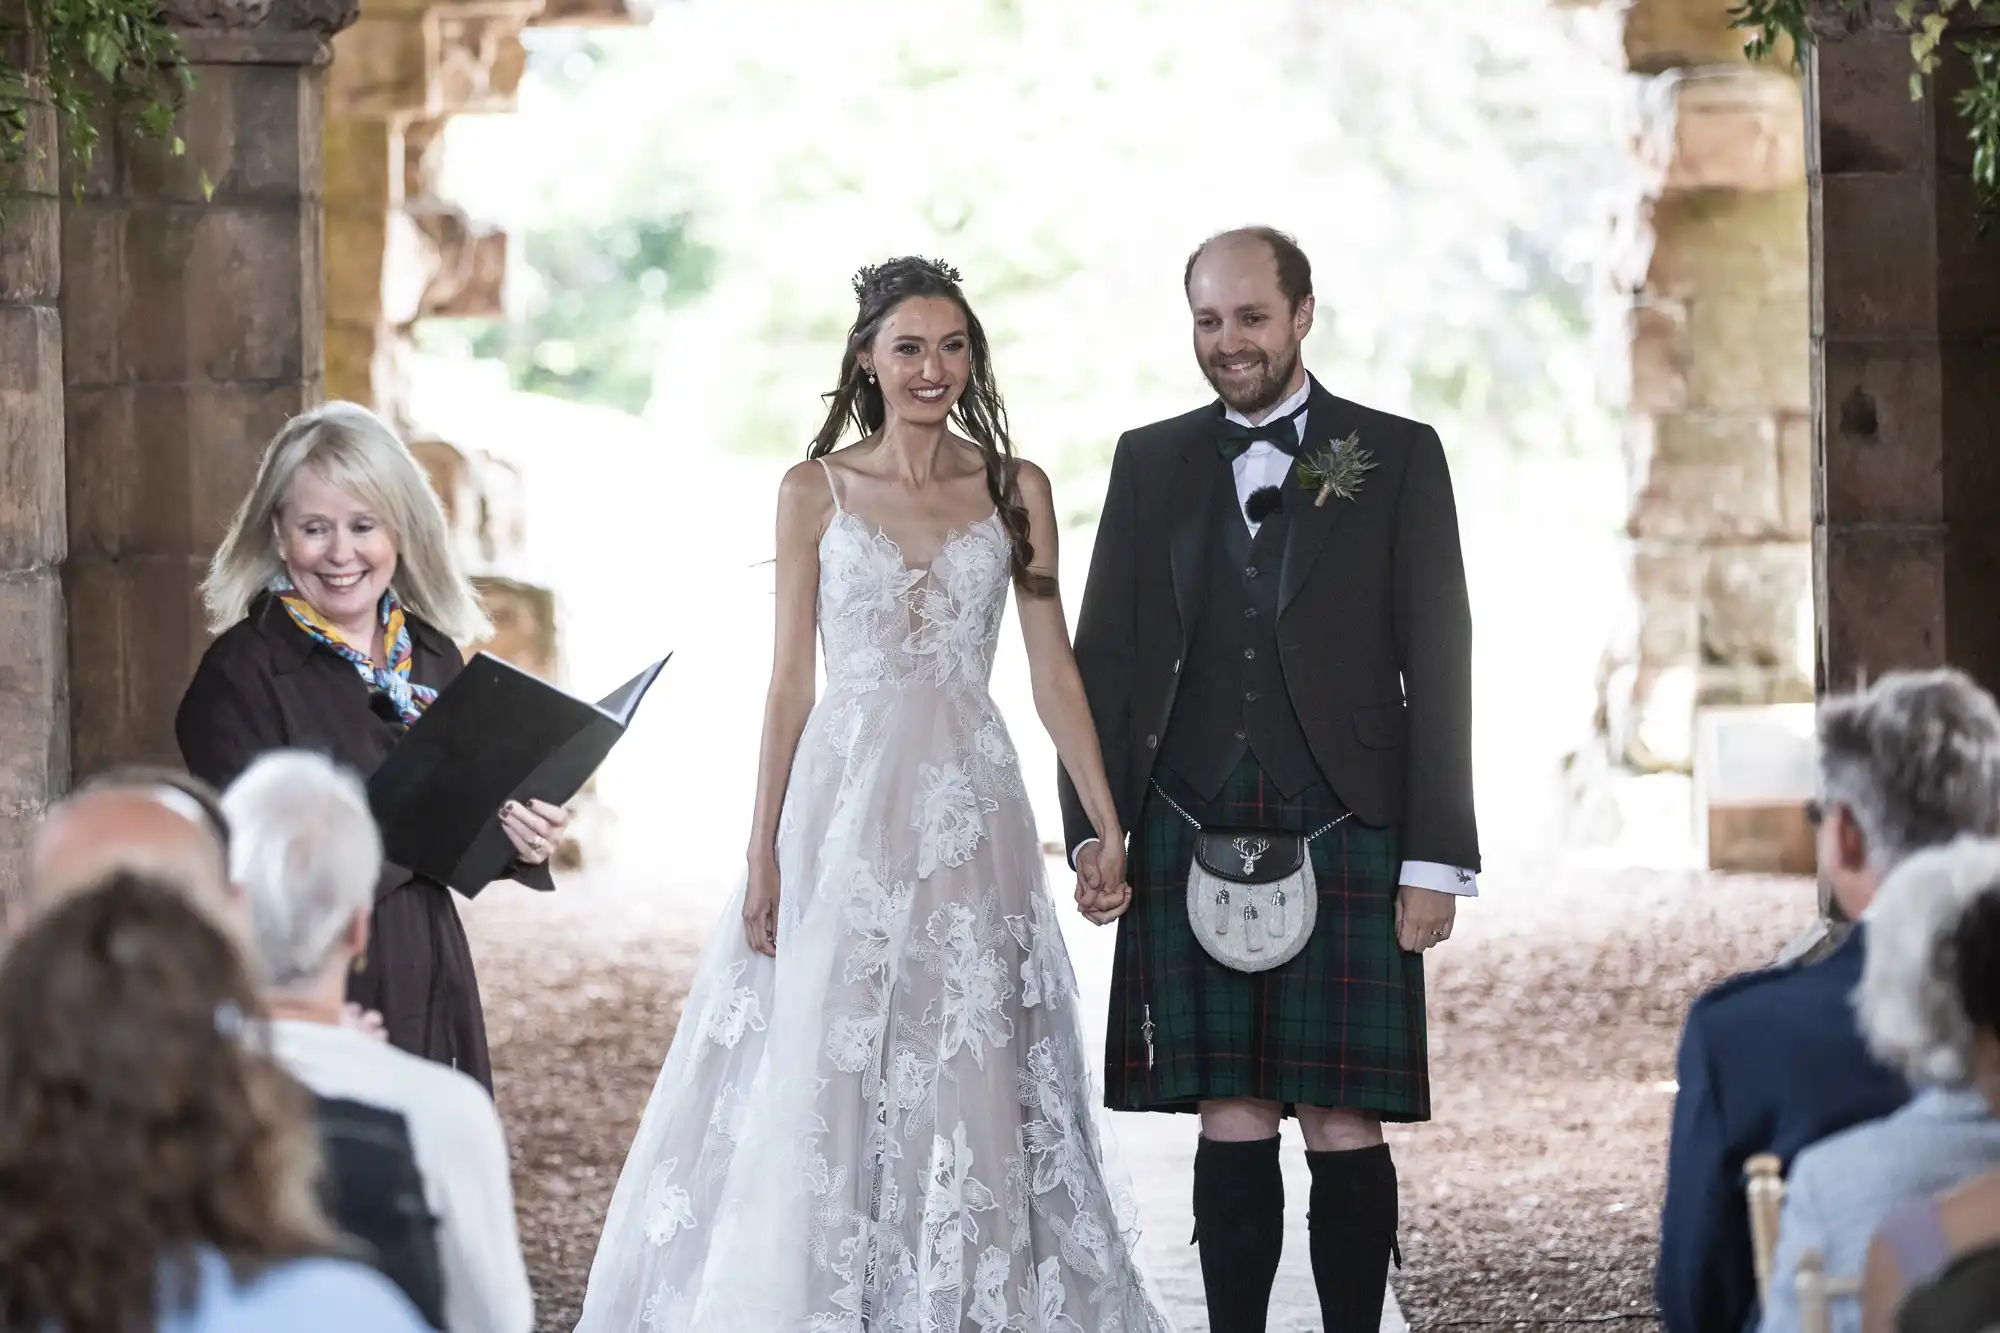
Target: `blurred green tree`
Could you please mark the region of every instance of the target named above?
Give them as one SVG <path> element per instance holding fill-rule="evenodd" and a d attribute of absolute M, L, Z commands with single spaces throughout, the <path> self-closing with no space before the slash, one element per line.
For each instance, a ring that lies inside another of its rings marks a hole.
<path fill-rule="evenodd" d="M 519 158 L 505 167 L 512 240 L 507 318 L 489 320 L 425 321 L 416 328 L 419 346 L 501 361 L 515 388 L 640 413 L 650 403 L 671 313 L 701 298 L 713 281 L 718 251 L 696 237 L 693 213 L 670 173 L 627 172 L 599 177 L 609 194 L 577 189 L 578 172 L 590 170 L 589 145 L 557 162 Z M 532 60 L 533 97 L 560 103 L 577 99 L 615 53 L 624 35 L 557 31 L 542 35 Z"/>
<path fill-rule="evenodd" d="M 590 36 L 538 33 L 519 114 L 503 122 L 453 121 L 448 193 L 488 203 L 525 237 L 521 330 L 488 332 L 468 350 L 507 357 L 519 384 L 633 408 L 650 384 L 646 413 L 686 438 L 744 452 L 796 454 L 817 424 L 851 311 L 848 274 L 894 253 L 934 253 L 958 265 L 994 343 L 1020 449 L 1062 477 L 1100 477 L 1119 430 L 1190 407 L 1208 395 L 1190 355 L 1180 265 L 1210 231 L 1255 220 L 1295 231 L 1315 261 L 1321 312 L 1308 363 L 1337 393 L 1433 421 L 1453 451 L 1545 456 L 1616 450 L 1599 372 L 1623 347 L 1592 342 L 1615 303 L 1601 263 L 1620 201 L 1636 194 L 1616 17 L 1529 0 L 1299 0 L 1224 12 L 1206 0 L 988 0 L 927 6 L 919 23 L 891 0 L 683 0 L 639 30 Z M 1078 483 L 1060 492 L 1084 501 L 1102 488 Z"/>

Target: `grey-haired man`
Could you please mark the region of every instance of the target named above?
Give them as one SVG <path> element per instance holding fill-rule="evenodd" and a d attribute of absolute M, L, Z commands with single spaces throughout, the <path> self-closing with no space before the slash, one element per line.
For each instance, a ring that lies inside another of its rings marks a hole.
<path fill-rule="evenodd" d="M 1700 998 L 1690 1010 L 1682 1037 L 1656 1289 L 1663 1320 L 1671 1333 L 1714 1333 L 1754 1326 L 1758 1306 L 1741 1171 L 1747 1158 L 1768 1151 L 1786 1162 L 1822 1137 L 1897 1110 L 1910 1096 L 1904 1079 L 1869 1055 L 1850 1004 L 1867 956 L 1867 911 L 1884 877 L 1911 854 L 1965 834 L 2000 834 L 2000 706 L 1965 674 L 1946 669 L 1888 674 L 1865 691 L 1824 701 L 1817 721 L 1821 796 L 1815 804 L 1819 873 L 1832 898 L 1857 925 L 1841 946 L 1816 963 L 1773 968 L 1728 979 Z"/>

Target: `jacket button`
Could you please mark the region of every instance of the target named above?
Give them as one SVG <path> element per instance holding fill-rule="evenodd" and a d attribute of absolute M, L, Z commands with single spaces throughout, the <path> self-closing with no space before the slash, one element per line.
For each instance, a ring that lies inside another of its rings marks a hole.
<path fill-rule="evenodd" d="M 1149 734 L 1146 744 L 1148 749 L 1157 749 L 1157 734 Z"/>
<path fill-rule="evenodd" d="M 1254 647 L 1245 647 L 1243 655 L 1246 660 L 1254 660 L 1256 653 Z"/>

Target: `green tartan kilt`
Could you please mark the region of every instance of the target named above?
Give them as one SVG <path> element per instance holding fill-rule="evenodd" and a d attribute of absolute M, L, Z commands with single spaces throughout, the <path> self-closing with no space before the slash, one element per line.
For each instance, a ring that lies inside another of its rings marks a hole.
<path fill-rule="evenodd" d="M 1204 1099 L 1249 1098 L 1369 1112 L 1386 1121 L 1425 1121 L 1430 1115 L 1422 954 L 1402 951 L 1394 936 L 1399 867 L 1397 832 L 1347 819 L 1311 845 L 1319 908 L 1313 935 L 1299 955 L 1277 968 L 1252 975 L 1224 967 L 1203 950 L 1187 920 L 1185 894 L 1195 830 L 1149 787 L 1127 866 L 1134 900 L 1118 924 L 1106 1042 L 1106 1104 L 1113 1109 L 1192 1113 Z M 1308 833 L 1342 812 L 1333 792 L 1323 784 L 1286 799 L 1247 757 L 1211 802 L 1201 802 L 1168 772 L 1155 776 L 1203 825 Z"/>

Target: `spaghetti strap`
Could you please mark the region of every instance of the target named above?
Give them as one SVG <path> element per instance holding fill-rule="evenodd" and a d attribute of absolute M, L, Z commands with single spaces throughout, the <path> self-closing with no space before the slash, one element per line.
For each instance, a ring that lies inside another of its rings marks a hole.
<path fill-rule="evenodd" d="M 823 456 L 816 460 L 824 471 L 837 513 L 843 512 L 843 508 L 832 468 Z"/>

